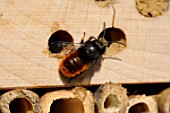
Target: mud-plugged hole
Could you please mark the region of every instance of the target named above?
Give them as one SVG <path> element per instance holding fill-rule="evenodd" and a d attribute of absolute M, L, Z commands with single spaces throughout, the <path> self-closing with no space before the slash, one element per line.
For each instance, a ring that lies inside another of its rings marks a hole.
<path fill-rule="evenodd" d="M 106 99 L 104 103 L 104 108 L 108 111 L 117 111 L 118 107 L 120 103 L 116 95 L 112 94 L 110 94 Z"/>
<path fill-rule="evenodd" d="M 95 3 L 100 7 L 106 7 L 110 4 L 112 4 L 110 3 L 114 0 L 95 0 Z"/>
<path fill-rule="evenodd" d="M 33 107 L 30 102 L 31 101 L 26 100 L 28 99 L 22 98 L 17 98 L 12 101 L 11 102 L 9 106 L 10 112 L 13 113 L 35 113 L 33 111 Z"/>
<path fill-rule="evenodd" d="M 69 42 L 73 42 L 73 38 L 72 37 L 67 31 L 63 30 L 59 30 L 55 32 L 54 32 L 50 37 L 48 41 L 49 52 L 50 50 L 52 54 L 53 53 L 58 53 L 62 51 L 65 45 L 66 47 L 68 41 Z"/>
<path fill-rule="evenodd" d="M 169 0 L 136 0 L 136 7 L 139 13 L 146 17 L 155 17 L 163 14 L 167 11 L 168 11 L 169 4 Z"/>
<path fill-rule="evenodd" d="M 66 99 L 61 99 L 53 101 L 53 102 L 50 108 L 50 113 L 85 113 L 84 108 L 82 101 L 78 100 L 80 99 L 74 98 L 70 98 Z"/>
<path fill-rule="evenodd" d="M 138 103 L 136 104 L 130 108 L 128 113 L 149 113 L 149 109 L 148 106 L 144 103 Z"/>

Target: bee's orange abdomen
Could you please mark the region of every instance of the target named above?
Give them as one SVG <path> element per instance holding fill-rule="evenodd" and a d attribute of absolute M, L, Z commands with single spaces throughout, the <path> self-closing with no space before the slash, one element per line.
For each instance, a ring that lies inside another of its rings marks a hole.
<path fill-rule="evenodd" d="M 79 55 L 77 50 L 75 50 L 75 51 L 65 56 L 62 60 L 60 64 L 60 68 L 59 68 L 63 75 L 67 77 L 74 77 L 78 75 L 82 72 L 83 72 L 87 69 L 88 65 L 86 62 L 81 59 Z"/>

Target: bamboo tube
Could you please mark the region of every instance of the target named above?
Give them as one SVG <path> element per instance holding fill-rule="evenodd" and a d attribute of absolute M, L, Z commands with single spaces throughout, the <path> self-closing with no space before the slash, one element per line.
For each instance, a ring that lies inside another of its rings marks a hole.
<path fill-rule="evenodd" d="M 94 105 L 92 93 L 84 88 L 78 87 L 73 88 L 75 89 L 69 90 L 59 90 L 51 92 L 49 92 L 42 96 L 40 103 L 40 106 L 42 110 L 42 113 L 94 113 Z"/>
<path fill-rule="evenodd" d="M 1 95 L 0 100 L 0 113 L 40 113 L 39 102 L 39 96 L 33 92 L 28 90 L 20 89 L 16 90 L 13 90 L 5 93 Z"/>
<path fill-rule="evenodd" d="M 126 88 L 125 90 L 122 86 L 118 85 L 115 85 L 111 83 L 107 83 L 102 86 L 98 88 L 94 94 L 94 100 L 96 107 L 96 109 L 97 113 L 124 113 L 128 104 L 128 98 L 126 94 L 127 93 Z"/>
<path fill-rule="evenodd" d="M 164 90 L 159 94 L 155 96 L 158 104 L 158 108 L 160 113 L 170 113 L 170 87 Z"/>
<path fill-rule="evenodd" d="M 129 105 L 126 110 L 126 113 L 158 113 L 157 105 L 156 101 L 153 96 L 139 95 L 135 95 L 137 96 L 130 96 L 129 99 Z"/>

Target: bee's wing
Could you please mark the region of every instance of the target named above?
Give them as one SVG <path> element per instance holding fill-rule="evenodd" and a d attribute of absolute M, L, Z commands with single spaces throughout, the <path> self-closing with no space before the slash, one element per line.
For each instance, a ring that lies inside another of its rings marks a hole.
<path fill-rule="evenodd" d="M 78 85 L 82 86 L 80 85 L 86 86 L 90 85 L 91 79 L 91 78 L 94 74 L 94 73 L 100 69 L 101 65 L 101 60 L 103 59 L 102 56 L 100 57 L 99 58 L 94 60 L 93 62 L 88 65 L 88 69 L 86 70 L 81 74 L 74 78 L 70 79 L 70 84 L 74 84 Z"/>
<path fill-rule="evenodd" d="M 81 44 L 79 43 L 68 42 L 62 41 L 55 41 L 57 42 L 53 42 L 47 45 L 49 45 L 49 50 L 51 53 L 50 52 L 51 56 L 59 58 L 61 58 L 73 51 L 77 49 Z"/>

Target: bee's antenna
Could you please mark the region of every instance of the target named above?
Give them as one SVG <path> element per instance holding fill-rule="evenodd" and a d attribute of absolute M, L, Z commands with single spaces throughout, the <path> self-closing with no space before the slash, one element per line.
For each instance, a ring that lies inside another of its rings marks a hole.
<path fill-rule="evenodd" d="M 106 23 L 104 21 L 103 26 L 103 30 L 107 29 L 106 28 Z"/>
<path fill-rule="evenodd" d="M 80 42 L 82 45 L 84 43 L 84 39 L 85 39 L 86 32 L 84 32 L 83 36 Z"/>
<path fill-rule="evenodd" d="M 112 6 L 113 10 L 113 15 L 112 19 L 113 17 L 112 23 L 112 27 L 114 27 L 114 23 L 115 19 L 116 11 L 114 7 L 115 6 Z"/>
<path fill-rule="evenodd" d="M 103 25 L 103 29 L 102 33 L 103 31 L 103 36 L 100 38 L 98 39 L 106 46 L 108 46 L 108 44 L 104 37 L 105 37 L 106 31 L 106 23 L 104 21 Z"/>
<path fill-rule="evenodd" d="M 106 27 L 106 23 L 104 21 L 103 27 L 103 31 L 104 31 L 102 39 L 104 39 L 105 33 L 106 35 L 106 29 L 105 31 Z"/>

